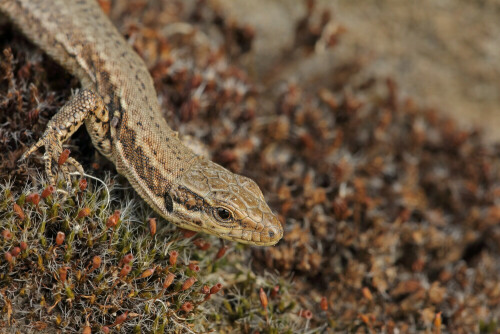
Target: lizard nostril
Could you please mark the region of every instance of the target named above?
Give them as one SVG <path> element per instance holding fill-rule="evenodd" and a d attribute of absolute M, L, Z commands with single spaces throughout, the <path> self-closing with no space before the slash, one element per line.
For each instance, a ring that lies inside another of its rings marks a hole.
<path fill-rule="evenodd" d="M 282 226 L 267 226 L 269 227 L 265 227 L 260 231 L 256 230 L 253 234 L 253 241 L 257 243 L 258 244 L 273 245 L 277 243 L 281 238 L 283 233 L 281 227 Z"/>

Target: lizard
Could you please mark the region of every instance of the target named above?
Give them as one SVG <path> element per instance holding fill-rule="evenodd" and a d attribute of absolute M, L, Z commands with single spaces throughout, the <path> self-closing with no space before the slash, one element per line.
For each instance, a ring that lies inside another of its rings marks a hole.
<path fill-rule="evenodd" d="M 45 151 L 43 157 L 46 173 L 51 184 L 55 184 L 51 165 L 61 155 L 63 144 L 84 123 L 96 149 L 114 164 L 118 173 L 124 175 L 138 194 L 163 218 L 184 229 L 211 234 L 221 238 L 252 245 L 265 246 L 275 245 L 283 236 L 283 228 L 278 218 L 269 207 L 259 186 L 252 179 L 231 172 L 210 160 L 196 154 L 181 142 L 176 132 L 169 127 L 161 112 L 152 78 L 144 62 L 126 41 L 102 10 L 96 0 L 0 0 L 0 12 L 4 13 L 23 34 L 80 81 L 81 88 L 49 121 L 42 137 L 21 156 L 20 162 L 44 145 Z M 69 167 L 75 168 L 82 175 L 85 169 L 71 156 L 61 168 L 66 181 L 70 182 Z"/>

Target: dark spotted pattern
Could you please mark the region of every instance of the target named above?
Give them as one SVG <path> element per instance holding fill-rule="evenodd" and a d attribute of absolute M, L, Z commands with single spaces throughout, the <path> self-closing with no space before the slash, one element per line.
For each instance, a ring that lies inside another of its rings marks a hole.
<path fill-rule="evenodd" d="M 282 236 L 283 230 L 279 222 L 268 207 L 260 190 L 253 181 L 234 174 L 210 161 L 198 157 L 179 140 L 177 133 L 170 128 L 162 117 L 152 79 L 143 61 L 123 38 L 102 11 L 96 0 L 0 0 L 0 9 L 35 43 L 80 80 L 85 93 L 99 103 L 98 108 L 84 105 L 77 100 L 68 104 L 73 107 L 63 108 L 53 119 L 54 128 L 48 128 L 49 136 L 33 147 L 31 151 L 44 144 L 53 150 L 45 156 L 47 171 L 65 140 L 84 120 L 93 142 L 99 151 L 114 162 L 119 173 L 125 175 L 134 188 L 154 210 L 164 217 L 180 226 L 217 235 L 223 238 L 259 245 L 275 244 Z M 231 212 L 231 219 L 222 219 L 214 214 L 226 209 Z M 72 165 L 80 166 L 73 160 Z"/>
<path fill-rule="evenodd" d="M 184 187 L 180 186 L 170 190 L 170 194 L 173 200 L 177 203 L 183 206 L 190 211 L 207 211 L 211 209 L 205 202 L 202 197 L 199 196 L 193 192 Z"/>
<path fill-rule="evenodd" d="M 157 196 L 163 196 L 171 186 L 171 182 L 163 176 L 159 169 L 152 164 L 148 155 L 146 154 L 141 146 L 136 145 L 136 140 L 137 136 L 134 130 L 124 127 L 122 131 L 121 142 L 124 152 L 126 160 L 132 165 L 135 171 L 142 181 L 146 183 L 149 189 Z"/>

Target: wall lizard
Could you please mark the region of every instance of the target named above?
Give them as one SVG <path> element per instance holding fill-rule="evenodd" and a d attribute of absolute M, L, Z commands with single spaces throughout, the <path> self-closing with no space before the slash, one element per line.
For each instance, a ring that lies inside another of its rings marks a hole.
<path fill-rule="evenodd" d="M 283 236 L 283 228 L 266 203 L 262 192 L 253 180 L 233 173 L 213 162 L 197 155 L 184 145 L 162 116 L 152 79 L 142 59 L 135 53 L 106 16 L 94 0 L 0 0 L 0 8 L 27 37 L 80 80 L 83 89 L 63 106 L 51 119 L 43 136 L 22 155 L 21 161 L 40 147 L 45 146 L 44 160 L 46 173 L 51 183 L 55 183 L 52 171 L 52 162 L 57 160 L 62 151 L 62 144 L 84 123 L 95 147 L 115 165 L 118 172 L 126 177 L 137 192 L 159 215 L 182 228 L 212 234 L 222 238 L 254 245 L 275 245 Z M 77 161 L 70 157 L 67 163 L 83 174 L 83 169 Z M 67 165 L 62 165 L 61 169 L 68 182 L 69 172 Z"/>

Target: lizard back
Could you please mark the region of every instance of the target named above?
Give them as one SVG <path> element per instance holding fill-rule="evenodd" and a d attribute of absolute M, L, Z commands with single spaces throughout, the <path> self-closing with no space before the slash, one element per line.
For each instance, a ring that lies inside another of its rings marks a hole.
<path fill-rule="evenodd" d="M 43 136 L 23 154 L 22 160 L 43 145 L 46 173 L 54 183 L 51 167 L 52 160 L 56 160 L 62 152 L 62 144 L 84 122 L 95 146 L 114 163 L 118 172 L 125 175 L 134 188 L 149 205 L 163 217 L 183 228 L 210 233 L 223 238 L 256 245 L 275 245 L 283 236 L 283 229 L 277 216 L 273 214 L 257 184 L 244 176 L 237 175 L 211 161 L 198 156 L 181 143 L 176 133 L 169 127 L 162 116 L 151 76 L 141 58 L 135 53 L 101 10 L 94 0 L 0 0 L 0 8 L 31 40 L 79 79 L 84 89 L 73 97 L 49 122 Z M 73 159 L 71 164 L 83 174 L 83 168 Z"/>
<path fill-rule="evenodd" d="M 106 156 L 114 162 L 119 172 L 127 176 L 133 171 L 138 175 L 130 182 L 146 182 L 138 185 L 145 191 L 151 191 L 157 196 L 164 194 L 172 182 L 188 168 L 196 155 L 181 143 L 176 134 L 167 124 L 161 113 L 152 79 L 143 61 L 125 40 L 102 11 L 98 4 L 92 0 L 0 0 L 0 10 L 15 18 L 15 24 L 36 44 L 81 81 L 83 88 L 91 89 L 101 96 L 109 112 L 110 126 L 107 126 L 109 143 L 97 142 L 95 136 L 89 131 L 96 147 Z"/>

